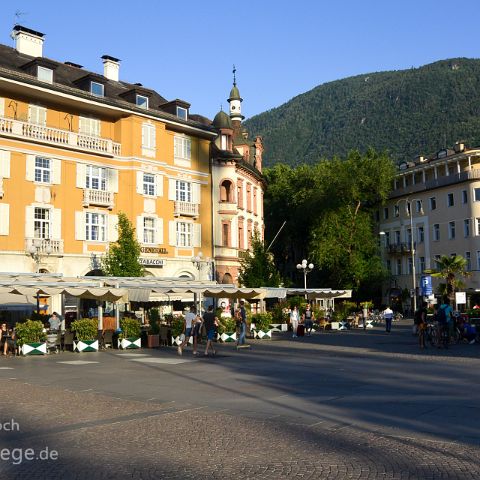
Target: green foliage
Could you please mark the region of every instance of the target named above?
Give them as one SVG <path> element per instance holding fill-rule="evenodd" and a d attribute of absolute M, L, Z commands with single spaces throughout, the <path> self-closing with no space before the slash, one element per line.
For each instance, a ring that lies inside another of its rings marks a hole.
<path fill-rule="evenodd" d="M 307 303 L 307 302 L 304 297 L 300 296 L 292 296 L 287 299 L 287 302 L 291 309 L 292 309 L 296 306 L 299 311 L 302 311 L 305 307 Z"/>
<path fill-rule="evenodd" d="M 264 313 L 259 313 L 252 315 L 251 322 L 255 324 L 256 330 L 261 330 L 265 331 L 270 330 L 270 325 L 275 322 L 273 322 L 272 314 L 268 312 Z"/>
<path fill-rule="evenodd" d="M 29 319 L 22 323 L 17 323 L 15 327 L 15 333 L 18 345 L 21 346 L 26 343 L 38 343 L 46 341 L 46 333 L 43 332 L 44 326 L 41 321 Z"/>
<path fill-rule="evenodd" d="M 278 287 L 281 283 L 281 277 L 277 270 L 273 261 L 273 255 L 267 251 L 265 246 L 256 231 L 252 239 L 251 251 L 242 258 L 240 264 L 239 282 L 242 286 L 251 288 L 260 287 Z"/>
<path fill-rule="evenodd" d="M 77 339 L 81 341 L 92 340 L 97 339 L 98 327 L 98 323 L 96 319 L 80 319 L 72 322 L 71 325 L 71 330 L 75 331 Z"/>
<path fill-rule="evenodd" d="M 236 331 L 236 323 L 234 319 L 230 317 L 221 317 L 219 321 L 218 329 L 217 330 L 219 334 L 226 333 L 232 333 Z"/>
<path fill-rule="evenodd" d="M 272 311 L 271 309 L 272 319 L 272 323 L 287 323 L 289 319 L 288 309 L 290 308 L 290 307 L 289 303 L 285 301 L 280 301 L 282 302 L 277 303 L 274 305 Z"/>
<path fill-rule="evenodd" d="M 122 318 L 120 321 L 120 325 L 122 332 L 122 338 L 138 338 L 140 335 L 141 329 L 139 321 L 137 319 L 129 318 Z"/>
<path fill-rule="evenodd" d="M 150 332 L 148 333 L 155 334 L 159 334 L 160 328 L 160 316 L 158 308 L 151 308 L 148 313 L 149 318 Z"/>
<path fill-rule="evenodd" d="M 419 68 L 366 74 L 326 83 L 296 97 L 279 107 L 253 117 L 243 124 L 254 135 L 262 135 L 265 146 L 264 161 L 266 166 L 280 162 L 291 165 L 302 163 L 315 163 L 322 157 L 345 156 L 353 147 L 365 152 L 370 146 L 380 151 L 388 150 L 395 161 L 412 158 L 419 154 L 431 154 L 460 139 L 473 146 L 480 144 L 480 117 L 478 92 L 480 92 L 480 61 L 476 59 L 457 58 L 436 62 Z"/>
<path fill-rule="evenodd" d="M 102 268 L 106 276 L 131 277 L 140 277 L 144 275 L 144 271 L 143 266 L 139 264 L 140 250 L 140 246 L 135 236 L 135 230 L 125 213 L 120 212 L 118 216 L 118 227 L 119 233 L 117 242 L 110 244 L 109 249 L 102 262 Z"/>
<path fill-rule="evenodd" d="M 183 316 L 179 316 L 177 317 L 173 317 L 172 321 L 171 322 L 171 329 L 172 337 L 174 338 L 180 336 L 184 331 L 184 318 Z"/>

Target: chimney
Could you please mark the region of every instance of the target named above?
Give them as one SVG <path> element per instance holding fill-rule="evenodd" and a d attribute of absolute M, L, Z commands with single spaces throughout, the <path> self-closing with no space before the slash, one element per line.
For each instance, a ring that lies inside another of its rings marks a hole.
<path fill-rule="evenodd" d="M 35 57 L 43 57 L 43 50 L 44 34 L 19 25 L 15 25 L 11 34 L 11 36 L 15 41 L 15 48 L 19 53 Z"/>
<path fill-rule="evenodd" d="M 107 55 L 103 55 L 102 58 L 104 66 L 104 77 L 110 80 L 119 82 L 119 64 L 120 60 L 116 58 Z"/>

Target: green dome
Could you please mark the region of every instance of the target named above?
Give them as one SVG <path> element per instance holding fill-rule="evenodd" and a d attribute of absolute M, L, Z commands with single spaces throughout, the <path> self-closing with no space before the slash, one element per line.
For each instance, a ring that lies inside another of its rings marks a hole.
<path fill-rule="evenodd" d="M 213 121 L 213 126 L 219 129 L 232 129 L 232 125 L 230 117 L 222 110 L 221 111 L 217 113 Z"/>
<path fill-rule="evenodd" d="M 229 100 L 241 100 L 241 99 L 238 87 L 237 87 L 235 83 L 231 90 Z"/>

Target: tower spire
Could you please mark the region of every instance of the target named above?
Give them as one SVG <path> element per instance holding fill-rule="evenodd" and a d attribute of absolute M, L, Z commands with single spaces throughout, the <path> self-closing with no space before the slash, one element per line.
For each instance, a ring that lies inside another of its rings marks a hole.
<path fill-rule="evenodd" d="M 232 70 L 233 76 L 233 85 L 236 86 L 236 68 L 234 63 L 233 68 L 233 72 Z"/>

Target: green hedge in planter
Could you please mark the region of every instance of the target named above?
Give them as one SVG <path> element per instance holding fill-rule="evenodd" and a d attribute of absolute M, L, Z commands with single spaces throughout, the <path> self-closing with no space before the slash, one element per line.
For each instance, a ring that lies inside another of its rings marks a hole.
<path fill-rule="evenodd" d="M 44 326 L 41 321 L 35 320 L 28 320 L 23 323 L 17 323 L 15 329 L 16 340 L 18 345 L 21 346 L 27 343 L 40 343 L 46 341 L 46 333 L 42 330 L 44 330 Z"/>
<path fill-rule="evenodd" d="M 149 334 L 158 335 L 160 330 L 160 316 L 159 311 L 157 308 L 153 308 L 148 311 L 149 323 L 150 327 Z"/>
<path fill-rule="evenodd" d="M 98 330 L 98 324 L 97 320 L 93 319 L 81 319 L 71 322 L 71 330 L 76 332 L 76 338 L 80 341 L 92 340 L 97 338 Z"/>
<path fill-rule="evenodd" d="M 270 330 L 270 326 L 273 322 L 273 318 L 271 313 L 267 312 L 268 313 L 260 313 L 252 315 L 251 322 L 255 324 L 256 331 L 257 330 L 263 330 L 265 331 Z"/>
<path fill-rule="evenodd" d="M 220 319 L 217 331 L 219 334 L 226 333 L 232 333 L 236 331 L 236 323 L 234 319 L 229 317 L 224 317 Z"/>
<path fill-rule="evenodd" d="M 141 328 L 138 320 L 131 318 L 124 318 L 120 320 L 120 326 L 122 331 L 121 338 L 136 338 L 140 337 Z"/>
<path fill-rule="evenodd" d="M 182 316 L 177 316 L 179 317 L 174 317 L 171 322 L 171 333 L 173 338 L 175 338 L 179 336 L 183 333 L 184 329 L 184 317 Z"/>

